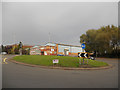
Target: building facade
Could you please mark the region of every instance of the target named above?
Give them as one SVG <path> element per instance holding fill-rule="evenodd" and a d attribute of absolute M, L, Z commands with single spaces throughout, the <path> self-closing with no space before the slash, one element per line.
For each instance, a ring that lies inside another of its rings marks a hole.
<path fill-rule="evenodd" d="M 40 46 L 35 46 L 31 48 L 30 49 L 30 55 L 58 55 L 58 54 L 67 56 L 74 55 L 74 56 L 78 55 L 78 52 L 82 52 L 83 51 L 81 47 L 82 46 L 69 45 L 65 44 L 51 43 L 47 43 L 46 45 Z"/>
<path fill-rule="evenodd" d="M 74 56 L 78 55 L 78 52 L 82 52 L 82 48 L 79 46 L 71 45 L 61 44 L 57 44 L 57 54 L 68 55 L 76 55 Z"/>
<path fill-rule="evenodd" d="M 30 48 L 30 55 L 41 55 L 40 46 L 34 46 Z"/>
<path fill-rule="evenodd" d="M 56 50 L 57 52 L 56 46 L 48 45 L 47 44 L 43 46 L 35 46 L 31 48 L 30 49 L 30 55 L 57 55 L 57 54 Z"/>

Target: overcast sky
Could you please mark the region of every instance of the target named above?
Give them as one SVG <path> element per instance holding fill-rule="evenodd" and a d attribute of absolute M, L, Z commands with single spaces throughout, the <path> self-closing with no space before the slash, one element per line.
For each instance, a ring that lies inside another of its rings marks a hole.
<path fill-rule="evenodd" d="M 49 31 L 50 33 L 50 42 L 61 43 L 75 45 L 80 45 L 79 41 L 80 39 L 79 37 L 83 34 L 89 29 L 97 29 L 101 27 L 101 26 L 112 25 L 112 24 L 116 26 L 118 25 L 118 3 L 108 2 L 110 3 L 105 2 L 101 3 L 90 2 L 92 3 L 75 2 L 77 3 L 70 2 L 64 3 L 66 2 L 57 2 L 59 3 L 48 2 L 42 3 L 44 2 L 33 2 L 35 3 L 30 2 L 24 3 L 26 2 L 19 3 L 21 2 L 14 3 L 4 2 L 2 8 L 3 12 L 2 13 L 2 24 L 3 28 L 2 33 L 2 38 L 3 44 L 10 44 L 17 43 L 22 40 L 23 44 L 35 45 L 42 45 L 48 42 L 49 42 Z"/>

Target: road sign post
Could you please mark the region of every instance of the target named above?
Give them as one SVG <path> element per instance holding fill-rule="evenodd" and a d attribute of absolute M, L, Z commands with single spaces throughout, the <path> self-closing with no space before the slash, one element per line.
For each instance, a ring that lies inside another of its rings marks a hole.
<path fill-rule="evenodd" d="M 88 58 L 89 56 L 90 55 L 86 52 L 80 52 L 79 54 L 78 52 L 78 57 L 81 58 L 83 58 L 83 65 L 85 63 L 84 58 Z M 87 63 L 88 65 L 88 60 Z"/>
<path fill-rule="evenodd" d="M 85 49 L 85 44 L 83 43 L 81 44 L 82 50 L 83 53 Z"/>
<path fill-rule="evenodd" d="M 59 60 L 58 59 L 54 59 L 53 61 L 53 65 L 55 65 L 59 63 Z"/>
<path fill-rule="evenodd" d="M 55 63 L 59 63 L 59 60 L 58 59 L 54 59 L 53 61 L 53 65 Z"/>
<path fill-rule="evenodd" d="M 78 52 L 78 57 L 83 58 L 83 65 L 85 63 L 84 58 L 88 58 L 88 53 L 85 52 L 84 53 L 85 48 L 85 44 L 83 43 L 81 44 L 82 50 L 83 52 L 79 53 Z M 81 61 L 79 60 L 80 65 L 81 63 Z M 87 60 L 87 62 L 88 62 L 88 61 Z"/>
<path fill-rule="evenodd" d="M 84 57 L 83 59 L 83 65 L 84 63 Z"/>
<path fill-rule="evenodd" d="M 79 57 L 79 64 L 81 64 L 81 59 Z"/>
<path fill-rule="evenodd" d="M 88 63 L 88 58 L 87 60 L 87 65 Z"/>

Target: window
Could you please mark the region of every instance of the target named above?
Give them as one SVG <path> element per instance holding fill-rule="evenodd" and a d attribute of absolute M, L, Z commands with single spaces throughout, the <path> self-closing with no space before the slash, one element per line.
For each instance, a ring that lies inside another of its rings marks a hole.
<path fill-rule="evenodd" d="M 45 49 L 43 47 L 39 49 Z"/>
<path fill-rule="evenodd" d="M 54 51 L 54 49 L 51 49 L 51 51 Z"/>

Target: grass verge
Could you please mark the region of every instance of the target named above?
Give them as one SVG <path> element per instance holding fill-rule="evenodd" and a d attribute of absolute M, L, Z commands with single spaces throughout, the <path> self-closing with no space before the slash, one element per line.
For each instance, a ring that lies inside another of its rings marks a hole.
<path fill-rule="evenodd" d="M 54 66 L 69 67 L 83 67 L 81 66 L 90 67 L 96 67 L 107 66 L 109 65 L 105 62 L 97 61 L 96 60 L 84 59 L 85 64 L 83 65 L 84 64 L 79 64 L 79 58 L 77 57 L 61 56 L 51 56 L 37 55 L 24 55 L 20 56 L 16 56 L 12 59 L 14 60 L 25 63 L 30 64 L 38 65 L 47 66 L 53 66 L 53 60 L 55 59 L 59 59 L 59 63 Z M 83 62 L 83 60 L 81 57 L 81 62 Z"/>

